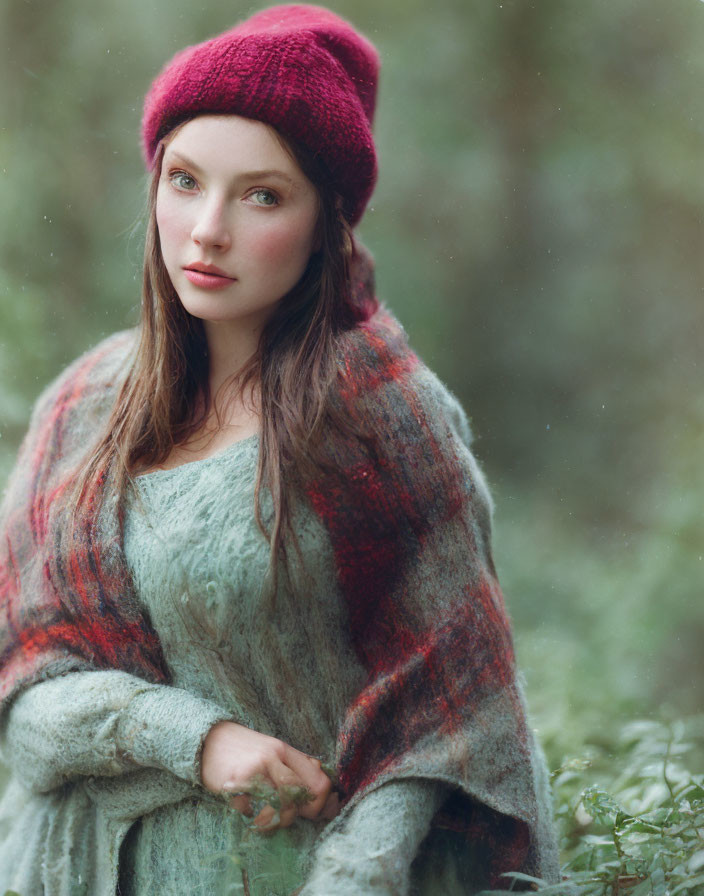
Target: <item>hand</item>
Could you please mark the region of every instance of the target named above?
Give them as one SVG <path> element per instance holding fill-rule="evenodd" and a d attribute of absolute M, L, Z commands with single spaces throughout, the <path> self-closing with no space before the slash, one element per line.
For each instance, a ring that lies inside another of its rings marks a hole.
<path fill-rule="evenodd" d="M 213 726 L 205 738 L 201 760 L 201 778 L 203 786 L 216 795 L 228 791 L 240 793 L 232 799 L 231 806 L 250 818 L 253 814 L 252 798 L 265 799 L 270 804 L 264 806 L 254 820 L 254 824 L 259 830 L 268 832 L 291 825 L 297 816 L 312 819 L 320 818 L 331 819 L 339 812 L 339 798 L 332 788 L 332 781 L 322 770 L 320 761 L 301 752 L 281 740 L 258 732 L 234 722 L 222 721 Z"/>

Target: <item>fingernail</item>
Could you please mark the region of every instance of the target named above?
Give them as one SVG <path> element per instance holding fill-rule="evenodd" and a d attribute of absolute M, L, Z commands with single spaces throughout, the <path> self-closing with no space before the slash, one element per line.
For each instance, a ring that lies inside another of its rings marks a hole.
<path fill-rule="evenodd" d="M 276 826 L 280 823 L 280 814 L 277 810 L 270 820 L 266 824 L 262 825 L 258 825 L 259 829 L 265 831 L 270 829 Z"/>

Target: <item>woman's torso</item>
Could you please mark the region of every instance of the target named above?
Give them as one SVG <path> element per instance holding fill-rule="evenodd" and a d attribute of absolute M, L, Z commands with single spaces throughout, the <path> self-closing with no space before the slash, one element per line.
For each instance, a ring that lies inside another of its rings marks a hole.
<path fill-rule="evenodd" d="M 336 586 L 330 544 L 318 519 L 304 508 L 298 508 L 295 525 L 310 575 L 304 585 L 300 566 L 292 565 L 292 579 L 311 603 L 301 626 L 301 605 L 284 578 L 278 590 L 276 612 L 267 611 L 263 586 L 268 577 L 269 547 L 254 518 L 254 487 L 259 439 L 255 434 L 201 460 L 134 478 L 125 508 L 124 549 L 138 596 L 146 607 L 162 644 L 174 685 L 220 704 L 238 721 L 332 764 L 339 720 L 363 673 L 347 641 L 343 602 L 335 599 Z M 133 827 L 123 848 L 122 891 L 137 896 L 159 889 L 168 892 L 167 879 L 183 892 L 225 893 L 233 882 L 241 881 L 241 866 L 247 870 L 251 896 L 287 895 L 304 881 L 304 864 L 322 824 L 302 819 L 266 838 L 246 830 L 244 819 L 236 811 L 194 799 L 151 812 Z M 265 493 L 263 511 L 266 519 L 268 507 Z"/>

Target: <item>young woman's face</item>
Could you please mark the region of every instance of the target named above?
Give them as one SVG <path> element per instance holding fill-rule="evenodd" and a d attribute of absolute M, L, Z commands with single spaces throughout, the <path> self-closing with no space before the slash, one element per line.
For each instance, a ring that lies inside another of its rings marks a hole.
<path fill-rule="evenodd" d="M 267 124 L 233 115 L 202 115 L 180 126 L 166 145 L 156 199 L 156 217 L 163 260 L 177 295 L 188 312 L 205 321 L 223 321 L 260 331 L 278 302 L 301 279 L 315 246 L 319 199 L 315 188 Z"/>

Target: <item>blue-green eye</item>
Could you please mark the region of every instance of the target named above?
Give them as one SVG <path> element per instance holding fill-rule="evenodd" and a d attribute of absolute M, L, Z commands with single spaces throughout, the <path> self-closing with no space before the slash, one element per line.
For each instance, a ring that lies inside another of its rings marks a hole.
<path fill-rule="evenodd" d="M 169 179 L 178 189 L 190 191 L 195 187 L 196 183 L 193 177 L 185 172 L 181 171 L 174 171 L 169 174 Z"/>
<path fill-rule="evenodd" d="M 251 193 L 250 198 L 255 198 L 255 203 L 264 206 L 273 206 L 278 204 L 278 197 L 271 190 L 263 188 L 258 188 Z"/>

